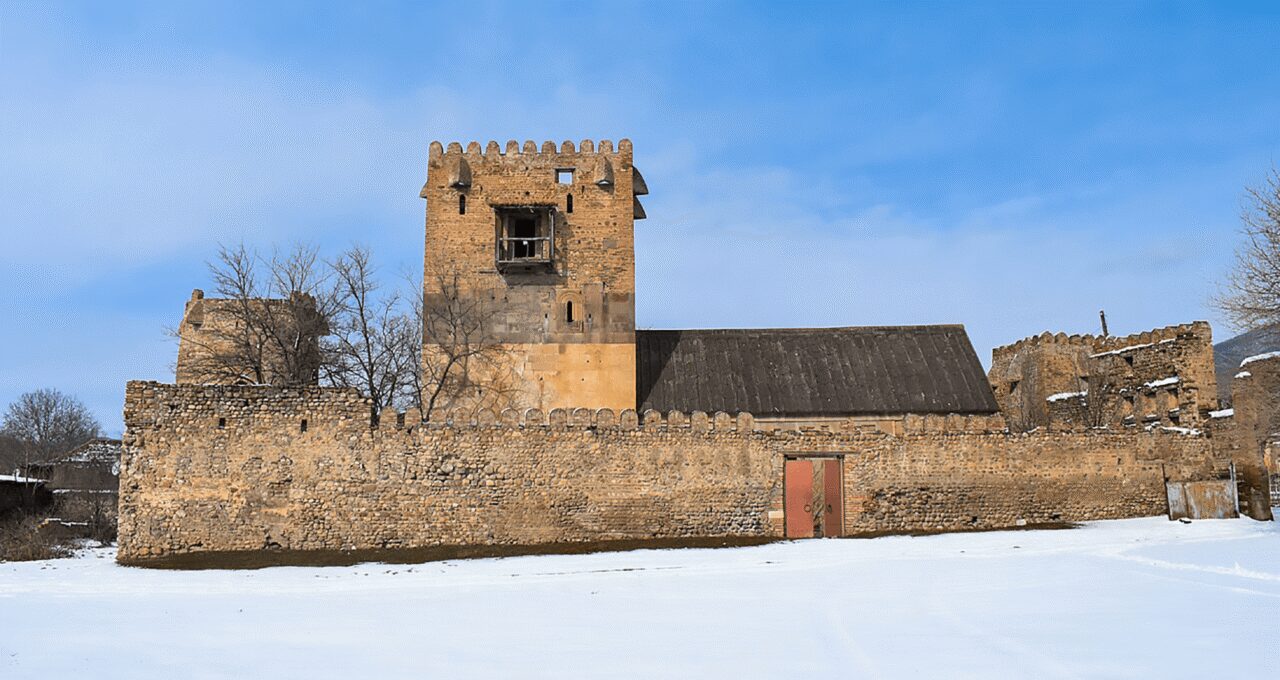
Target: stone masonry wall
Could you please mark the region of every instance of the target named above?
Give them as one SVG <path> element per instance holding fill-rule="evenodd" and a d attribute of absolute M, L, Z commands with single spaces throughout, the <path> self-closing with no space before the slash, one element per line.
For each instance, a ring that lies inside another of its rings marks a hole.
<path fill-rule="evenodd" d="M 1088 425 L 1156 425 L 1198 427 L 1217 406 L 1216 381 L 1211 328 L 1206 322 L 1194 322 L 1121 337 L 1045 333 L 994 349 L 989 379 L 1003 411 L 1028 429 L 1051 422 L 1073 422 Z"/>
<path fill-rule="evenodd" d="M 482 414 L 473 422 L 420 423 L 418 414 L 384 414 L 371 424 L 368 401 L 349 390 L 315 388 L 296 390 L 254 386 L 202 386 L 131 382 L 127 389 L 120 497 L 120 561 L 144 564 L 148 558 L 198 551 L 308 550 L 483 545 L 529 545 L 566 542 L 734 536 L 775 537 L 783 535 L 783 468 L 787 455 L 837 455 L 844 458 L 845 533 L 1005 527 L 1024 522 L 1073 521 L 1164 513 L 1163 477 L 1196 479 L 1216 476 L 1222 468 L 1204 438 L 1165 433 L 1068 431 L 1009 435 L 1000 417 L 906 417 L 902 434 L 757 430 L 750 415 L 566 411 Z"/>
<path fill-rule="evenodd" d="M 1261 520 L 1272 519 L 1271 505 L 1273 501 L 1269 473 L 1266 461 L 1267 444 L 1280 428 L 1280 369 L 1280 356 L 1266 356 L 1248 359 L 1232 382 L 1232 408 L 1216 413 L 1210 424 L 1209 432 L 1220 457 L 1228 458 L 1235 464 L 1241 510 L 1253 518 Z"/>

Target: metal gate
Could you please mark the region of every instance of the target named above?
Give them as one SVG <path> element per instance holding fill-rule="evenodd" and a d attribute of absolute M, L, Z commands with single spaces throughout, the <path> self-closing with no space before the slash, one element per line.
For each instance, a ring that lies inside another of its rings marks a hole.
<path fill-rule="evenodd" d="M 842 458 L 828 457 L 788 457 L 784 464 L 784 513 L 785 535 L 790 538 L 839 536 L 843 534 L 842 471 Z"/>

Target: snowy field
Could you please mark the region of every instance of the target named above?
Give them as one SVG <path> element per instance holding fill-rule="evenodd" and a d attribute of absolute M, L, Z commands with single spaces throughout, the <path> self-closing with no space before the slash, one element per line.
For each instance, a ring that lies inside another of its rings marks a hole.
<path fill-rule="evenodd" d="M 1280 677 L 1280 529 L 1273 523 L 1233 520 L 1173 523 L 1157 518 L 1094 523 L 1077 530 L 1010 532 L 853 540 L 816 540 L 721 550 L 662 550 L 571 556 L 544 556 L 399 565 L 192 572 L 156 571 L 117 567 L 108 550 L 88 551 L 77 559 L 0 565 L 0 678 L 597 678 L 601 677 L 760 678 L 1151 678 Z"/>

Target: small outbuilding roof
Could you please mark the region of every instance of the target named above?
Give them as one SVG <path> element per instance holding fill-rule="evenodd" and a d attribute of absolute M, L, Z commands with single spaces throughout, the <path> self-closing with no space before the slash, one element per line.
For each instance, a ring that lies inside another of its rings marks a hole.
<path fill-rule="evenodd" d="M 810 417 L 939 413 L 988 414 L 999 411 L 993 393 L 963 325 L 860 327 L 813 329 L 761 329 L 637 331 L 637 401 L 641 409 L 659 410 L 749 412 L 759 417 Z"/>
<path fill-rule="evenodd" d="M 54 464 L 65 463 L 115 463 L 121 459 L 122 445 L 120 440 L 103 437 L 89 439 L 53 462 Z"/>

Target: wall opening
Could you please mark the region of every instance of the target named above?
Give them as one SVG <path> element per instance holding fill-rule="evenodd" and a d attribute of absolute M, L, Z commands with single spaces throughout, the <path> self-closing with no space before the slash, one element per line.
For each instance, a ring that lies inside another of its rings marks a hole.
<path fill-rule="evenodd" d="M 224 418 L 219 418 L 218 421 L 218 428 L 225 428 L 226 424 L 226 419 Z"/>
<path fill-rule="evenodd" d="M 308 429 L 308 423 L 307 419 L 301 419 L 300 431 L 305 433 Z"/>
<path fill-rule="evenodd" d="M 790 457 L 784 459 L 784 535 L 789 538 L 822 537 L 843 536 L 843 496 L 842 457 Z"/>
<path fill-rule="evenodd" d="M 555 172 L 556 174 L 556 183 L 568 185 L 573 183 L 574 172 L 574 168 L 557 168 Z"/>
<path fill-rule="evenodd" d="M 567 323 L 574 323 L 574 309 L 572 300 L 571 301 L 566 302 L 566 308 L 565 319 Z"/>
<path fill-rule="evenodd" d="M 466 215 L 466 195 L 459 195 L 459 199 L 458 212 L 459 215 Z"/>
<path fill-rule="evenodd" d="M 556 206 L 512 206 L 496 208 L 498 219 L 497 260 L 498 270 L 505 272 L 515 269 L 549 268 L 554 259 L 553 249 Z"/>
<path fill-rule="evenodd" d="M 573 213 L 574 209 L 573 195 L 571 193 L 566 195 L 566 213 Z"/>

